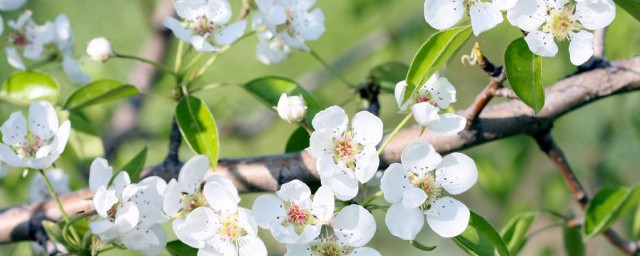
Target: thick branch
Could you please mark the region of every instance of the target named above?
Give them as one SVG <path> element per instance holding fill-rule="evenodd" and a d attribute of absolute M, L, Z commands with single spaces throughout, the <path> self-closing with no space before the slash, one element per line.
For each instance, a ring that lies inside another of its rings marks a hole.
<path fill-rule="evenodd" d="M 439 152 L 444 154 L 518 134 L 534 134 L 549 129 L 555 119 L 578 108 L 608 96 L 640 89 L 640 57 L 615 62 L 616 68 L 592 70 L 564 79 L 549 87 L 546 92 L 546 105 L 537 115 L 520 101 L 513 100 L 493 106 L 487 107 L 475 121 L 475 125 L 459 134 L 450 136 L 437 136 L 428 132 L 420 136 L 420 128 L 416 126 L 402 130 L 387 147 L 381 156 L 381 168 L 385 168 L 388 164 L 399 161 L 400 155 L 405 146 L 418 140 L 428 140 Z M 308 183 L 318 183 L 314 159 L 305 152 L 294 153 L 246 158 L 220 160 L 215 172 L 230 178 L 241 192 L 276 191 L 280 185 L 296 178 Z M 34 235 L 25 227 L 33 216 L 44 213 L 47 218 L 56 220 L 61 218 L 53 202 L 18 206 L 0 210 L 0 244 L 24 240 L 34 240 Z M 85 189 L 61 198 L 65 207 L 70 213 L 93 210 L 88 200 L 91 196 L 91 192 Z M 143 175 L 147 176 L 157 174 L 152 171 L 148 171 Z M 460 112 L 463 116 L 465 111 Z"/>

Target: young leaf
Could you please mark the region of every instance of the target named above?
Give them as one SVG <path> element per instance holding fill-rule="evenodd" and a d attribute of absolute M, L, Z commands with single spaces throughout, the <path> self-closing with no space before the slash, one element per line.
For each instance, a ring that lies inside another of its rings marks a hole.
<path fill-rule="evenodd" d="M 307 131 L 304 127 L 300 127 L 294 131 L 290 137 L 286 145 L 285 150 L 286 153 L 295 152 L 301 151 L 306 149 L 309 145 L 310 137 Z"/>
<path fill-rule="evenodd" d="M 390 61 L 379 65 L 372 69 L 369 74 L 369 77 L 375 78 L 376 81 L 381 82 L 385 82 L 390 83 L 394 85 L 399 82 L 405 79 L 407 75 L 409 68 L 406 64 L 394 61 Z"/>
<path fill-rule="evenodd" d="M 606 187 L 599 190 L 588 204 L 585 214 L 585 223 L 584 227 L 585 237 L 589 239 L 605 231 L 610 227 L 625 213 L 632 209 L 632 207 L 636 206 L 640 200 L 640 185 L 633 188 L 619 187 Z"/>
<path fill-rule="evenodd" d="M 189 96 L 185 96 L 178 104 L 176 111 L 176 120 L 182 134 L 190 148 L 196 153 L 205 155 L 209 158 L 211 167 L 215 169 L 219 155 L 219 138 L 214 118 L 207 106 L 201 99 Z"/>
<path fill-rule="evenodd" d="M 148 148 L 146 146 L 124 166 L 119 170 L 121 170 L 126 171 L 129 175 L 131 182 L 133 183 L 137 182 L 138 178 L 144 167 L 146 161 Z"/>
<path fill-rule="evenodd" d="M 640 0 L 614 0 L 615 3 L 626 11 L 637 20 L 640 21 Z"/>
<path fill-rule="evenodd" d="M 544 88 L 542 82 L 541 57 L 534 54 L 530 51 L 524 38 L 520 38 L 513 41 L 507 48 L 505 54 L 505 63 L 506 73 L 509 83 L 516 94 L 524 103 L 533 109 L 536 113 L 542 109 L 544 105 Z"/>
<path fill-rule="evenodd" d="M 405 102 L 415 93 L 424 80 L 425 81 L 445 64 L 463 44 L 471 34 L 471 26 L 463 26 L 461 27 L 456 27 L 438 32 L 434 34 L 423 44 L 414 57 L 406 77 L 407 86 L 403 100 Z"/>
<path fill-rule="evenodd" d="M 512 255 L 517 255 L 526 242 L 526 235 L 529 229 L 537 216 L 537 213 L 533 212 L 525 212 L 517 215 L 512 218 L 509 222 L 501 231 L 501 235 L 504 241 Z"/>
<path fill-rule="evenodd" d="M 492 255 L 497 255 L 501 256 L 510 254 L 504 242 L 492 225 L 479 215 L 472 211 L 471 214 L 469 224 L 466 230 L 461 234 L 453 238 L 453 241 L 464 251 L 471 255 L 483 256 Z"/>
<path fill-rule="evenodd" d="M 253 80 L 244 85 L 245 89 L 265 104 L 270 108 L 276 107 L 282 93 L 286 93 L 288 96 L 301 95 L 305 100 L 307 104 L 307 108 L 306 119 L 310 121 L 321 109 L 320 105 L 316 99 L 308 92 L 294 81 L 286 78 L 271 76 L 267 77 L 264 77 Z"/>
<path fill-rule="evenodd" d="M 564 245 L 567 256 L 585 256 L 585 250 L 581 232 L 579 226 L 575 226 L 571 227 L 565 223 L 563 227 Z"/>
<path fill-rule="evenodd" d="M 166 248 L 167 251 L 173 256 L 196 256 L 198 253 L 198 249 L 193 248 L 185 244 L 178 240 L 173 240 L 175 241 L 168 242 Z"/>
<path fill-rule="evenodd" d="M 128 85 L 124 85 L 120 82 L 109 80 L 98 80 L 84 86 L 75 91 L 68 99 L 65 104 L 64 108 L 70 110 L 76 110 L 93 105 L 100 104 L 136 95 L 139 91 L 136 86 Z"/>
<path fill-rule="evenodd" d="M 13 74 L 4 82 L 0 88 L 0 96 L 6 96 L 8 101 L 14 100 L 17 102 L 27 103 L 34 100 L 45 100 L 53 103 L 57 100 L 59 93 L 59 87 L 57 82 L 53 78 L 46 74 L 37 72 L 26 71 Z"/>

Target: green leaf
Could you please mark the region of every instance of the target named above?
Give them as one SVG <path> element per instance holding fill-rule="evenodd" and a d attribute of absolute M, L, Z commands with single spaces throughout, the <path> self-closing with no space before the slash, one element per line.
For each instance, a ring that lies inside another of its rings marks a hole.
<path fill-rule="evenodd" d="M 137 182 L 145 164 L 147 156 L 148 149 L 146 146 L 123 167 L 120 170 L 126 171 L 128 173 L 132 183 L 133 183 Z"/>
<path fill-rule="evenodd" d="M 536 113 L 543 108 L 545 100 L 544 89 L 542 81 L 541 57 L 536 55 L 531 52 L 524 38 L 520 38 L 513 41 L 507 48 L 505 54 L 505 62 L 506 74 L 510 85 L 518 97 L 527 105 L 533 109 Z"/>
<path fill-rule="evenodd" d="M 471 214 L 469 224 L 466 230 L 461 234 L 453 238 L 453 241 L 464 251 L 471 255 L 483 256 L 494 255 L 511 255 L 504 242 L 492 225 L 479 215 L 472 211 Z"/>
<path fill-rule="evenodd" d="M 408 72 L 409 68 L 406 64 L 394 61 L 390 61 L 377 66 L 370 71 L 369 77 L 375 78 L 376 81 L 381 82 L 385 82 L 390 83 L 394 85 L 399 82 L 405 79 Z"/>
<path fill-rule="evenodd" d="M 532 224 L 537 216 L 537 213 L 533 212 L 525 212 L 517 215 L 512 218 L 509 222 L 501 231 L 501 235 L 504 241 L 512 255 L 517 255 L 518 253 L 526 243 L 526 235 Z"/>
<path fill-rule="evenodd" d="M 589 239 L 605 231 L 609 228 L 624 214 L 637 205 L 640 200 L 640 185 L 633 188 L 619 187 L 606 187 L 599 190 L 588 204 L 585 214 L 585 223 L 584 227 L 585 237 Z"/>
<path fill-rule="evenodd" d="M 579 226 L 575 226 L 571 227 L 565 223 L 563 227 L 564 246 L 567 256 L 585 256 L 585 249 L 580 228 Z"/>
<path fill-rule="evenodd" d="M 46 233 L 48 238 L 52 241 L 58 243 L 63 243 L 64 241 L 62 234 L 62 229 L 57 223 L 50 221 L 47 220 L 43 220 L 42 223 L 44 229 Z"/>
<path fill-rule="evenodd" d="M 191 96 L 187 96 L 181 99 L 176 109 L 176 120 L 182 134 L 190 148 L 196 153 L 205 155 L 209 158 L 211 167 L 215 170 L 219 155 L 219 138 L 214 118 L 207 106 L 202 100 Z"/>
<path fill-rule="evenodd" d="M 640 0 L 614 0 L 615 3 L 626 11 L 637 20 L 640 21 Z"/>
<path fill-rule="evenodd" d="M 0 88 L 0 96 L 8 101 L 13 103 L 26 104 L 34 100 L 45 100 L 54 103 L 57 101 L 59 93 L 59 85 L 53 78 L 46 74 L 38 72 L 25 71 L 13 74 L 4 82 Z"/>
<path fill-rule="evenodd" d="M 306 118 L 308 121 L 312 120 L 316 113 L 320 111 L 321 109 L 320 105 L 316 99 L 308 92 L 294 81 L 286 78 L 271 76 L 267 77 L 264 77 L 253 80 L 244 85 L 244 88 L 266 105 L 271 108 L 276 106 L 282 93 L 286 93 L 288 96 L 301 95 L 305 100 L 307 104 L 307 109 Z"/>
<path fill-rule="evenodd" d="M 104 156 L 104 148 L 102 139 L 98 133 L 91 124 L 91 122 L 80 112 L 70 112 L 69 117 L 71 124 L 71 132 L 69 141 L 69 145 L 79 160 L 84 161 L 92 160 L 97 157 Z"/>
<path fill-rule="evenodd" d="M 298 129 L 293 132 L 288 141 L 286 145 L 285 150 L 286 153 L 302 151 L 309 147 L 310 138 L 309 134 L 305 128 L 303 127 L 299 127 Z"/>
<path fill-rule="evenodd" d="M 471 34 L 471 26 L 463 26 L 461 27 L 456 27 L 438 32 L 434 34 L 423 44 L 414 57 L 406 77 L 407 85 L 403 101 L 406 102 L 418 89 L 421 84 L 428 79 L 448 61 L 463 44 Z"/>
<path fill-rule="evenodd" d="M 175 241 L 168 242 L 166 248 L 167 251 L 173 256 L 196 256 L 198 253 L 198 249 L 193 248 L 185 244 L 178 240 L 173 240 Z"/>
<path fill-rule="evenodd" d="M 64 109 L 77 110 L 93 105 L 105 103 L 132 96 L 138 94 L 139 92 L 138 88 L 132 85 L 124 85 L 118 81 L 108 80 L 99 80 L 90 83 L 76 90 L 69 98 L 65 104 Z"/>

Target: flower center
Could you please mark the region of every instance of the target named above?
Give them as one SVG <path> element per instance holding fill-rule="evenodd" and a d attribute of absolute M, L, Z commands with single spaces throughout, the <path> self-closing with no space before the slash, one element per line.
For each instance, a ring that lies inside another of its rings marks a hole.
<path fill-rule="evenodd" d="M 311 251 L 313 255 L 320 256 L 341 256 L 348 255 L 353 252 L 354 248 L 347 246 L 343 246 L 339 245 L 336 238 L 332 236 L 332 237 L 325 239 L 321 239 L 319 243 L 310 247 L 310 251 Z"/>
<path fill-rule="evenodd" d="M 572 32 L 581 28 L 580 24 L 574 19 L 573 14 L 573 8 L 570 7 L 566 7 L 560 10 L 553 8 L 548 11 L 549 19 L 546 23 L 542 28 L 542 31 L 546 32 L 551 33 L 555 36 L 557 40 L 562 41 L 569 39 L 570 32 Z"/>
<path fill-rule="evenodd" d="M 28 134 L 26 137 L 26 141 L 20 149 L 18 153 L 21 155 L 26 156 L 35 156 L 38 150 L 44 146 L 45 145 L 45 141 L 39 136 L 38 135 Z"/>
<path fill-rule="evenodd" d="M 439 198 L 443 196 L 443 189 L 440 185 L 435 182 L 435 174 L 432 172 L 428 172 L 425 177 L 421 177 L 416 174 L 412 172 L 409 172 L 409 179 L 413 187 L 421 189 L 426 193 L 427 197 L 426 201 L 422 207 L 425 210 L 427 210 L 431 204 Z"/>
<path fill-rule="evenodd" d="M 193 31 L 197 34 L 203 36 L 207 34 L 212 33 L 215 29 L 215 25 L 214 21 L 209 20 L 206 16 L 202 15 L 203 16 L 198 16 L 195 20 L 187 22 L 185 26 L 187 28 Z"/>
<path fill-rule="evenodd" d="M 19 47 L 28 45 L 30 42 L 29 38 L 24 33 L 20 32 L 16 32 L 9 36 L 9 42 L 14 45 Z"/>
<path fill-rule="evenodd" d="M 182 195 L 183 208 L 176 214 L 178 218 L 184 218 L 191 212 L 197 208 L 203 206 L 207 206 L 208 204 L 207 200 L 206 199 L 202 193 L 198 189 L 193 195 L 185 194 Z"/>
<path fill-rule="evenodd" d="M 239 220 L 238 214 L 233 214 L 235 215 L 221 217 L 220 222 L 221 223 L 220 227 L 219 232 L 223 237 L 232 241 L 236 241 L 243 236 L 247 234 L 247 233 L 244 229 L 240 227 L 238 223 L 238 218 Z"/>
<path fill-rule="evenodd" d="M 347 132 L 342 138 L 338 139 L 334 139 L 334 147 L 333 158 L 335 163 L 342 162 L 346 165 L 347 168 L 351 169 L 355 169 L 355 156 L 363 150 L 363 146 L 355 142 L 351 136 L 351 132 Z"/>
<path fill-rule="evenodd" d="M 296 204 L 292 204 L 287 214 L 287 222 L 288 222 L 295 225 L 302 225 L 306 223 L 308 219 L 308 213 L 297 205 Z"/>

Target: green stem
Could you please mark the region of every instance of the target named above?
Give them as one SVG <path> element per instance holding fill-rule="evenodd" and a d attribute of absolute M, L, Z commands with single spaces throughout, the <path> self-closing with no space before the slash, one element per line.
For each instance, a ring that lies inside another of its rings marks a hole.
<path fill-rule="evenodd" d="M 349 87 L 353 88 L 358 87 L 348 81 L 343 75 L 336 70 L 319 55 L 315 52 L 315 51 L 311 50 L 309 52 L 311 56 L 312 56 L 319 62 L 329 71 L 335 76 L 338 78 Z"/>
<path fill-rule="evenodd" d="M 231 83 L 210 83 L 212 84 L 207 84 L 193 89 L 189 90 L 189 93 L 193 93 L 201 91 L 211 90 L 226 86 L 236 85 L 240 85 L 239 84 Z"/>
<path fill-rule="evenodd" d="M 183 42 L 185 41 L 179 40 L 178 49 L 177 48 L 176 58 L 174 66 L 174 73 L 178 73 L 182 64 L 184 47 L 185 43 Z"/>
<path fill-rule="evenodd" d="M 40 169 L 39 168 L 39 172 L 43 178 L 44 182 L 52 197 L 56 203 L 60 212 L 61 212 L 64 219 L 67 224 L 71 224 L 70 219 L 63 206 L 58 196 L 45 173 L 44 170 Z M 81 241 L 73 226 L 70 226 L 70 229 L 75 241 L 79 243 Z"/>
<path fill-rule="evenodd" d="M 378 155 L 381 155 L 384 150 L 401 129 L 410 121 L 413 115 L 411 111 L 407 115 L 389 135 L 377 151 Z"/>
<path fill-rule="evenodd" d="M 378 191 L 365 201 L 362 204 L 363 207 L 365 207 L 375 200 L 376 199 L 384 195 L 384 192 L 382 191 Z"/>
<path fill-rule="evenodd" d="M 173 71 L 166 67 L 160 63 L 146 59 L 141 57 L 130 55 L 115 53 L 114 52 L 114 57 L 126 59 L 136 60 L 139 61 L 152 65 L 157 68 L 175 77 L 178 75 Z"/>
<path fill-rule="evenodd" d="M 424 245 L 419 242 L 415 240 L 410 240 L 409 243 L 416 248 L 423 251 L 432 251 L 437 247 L 435 246 L 428 246 Z"/>

